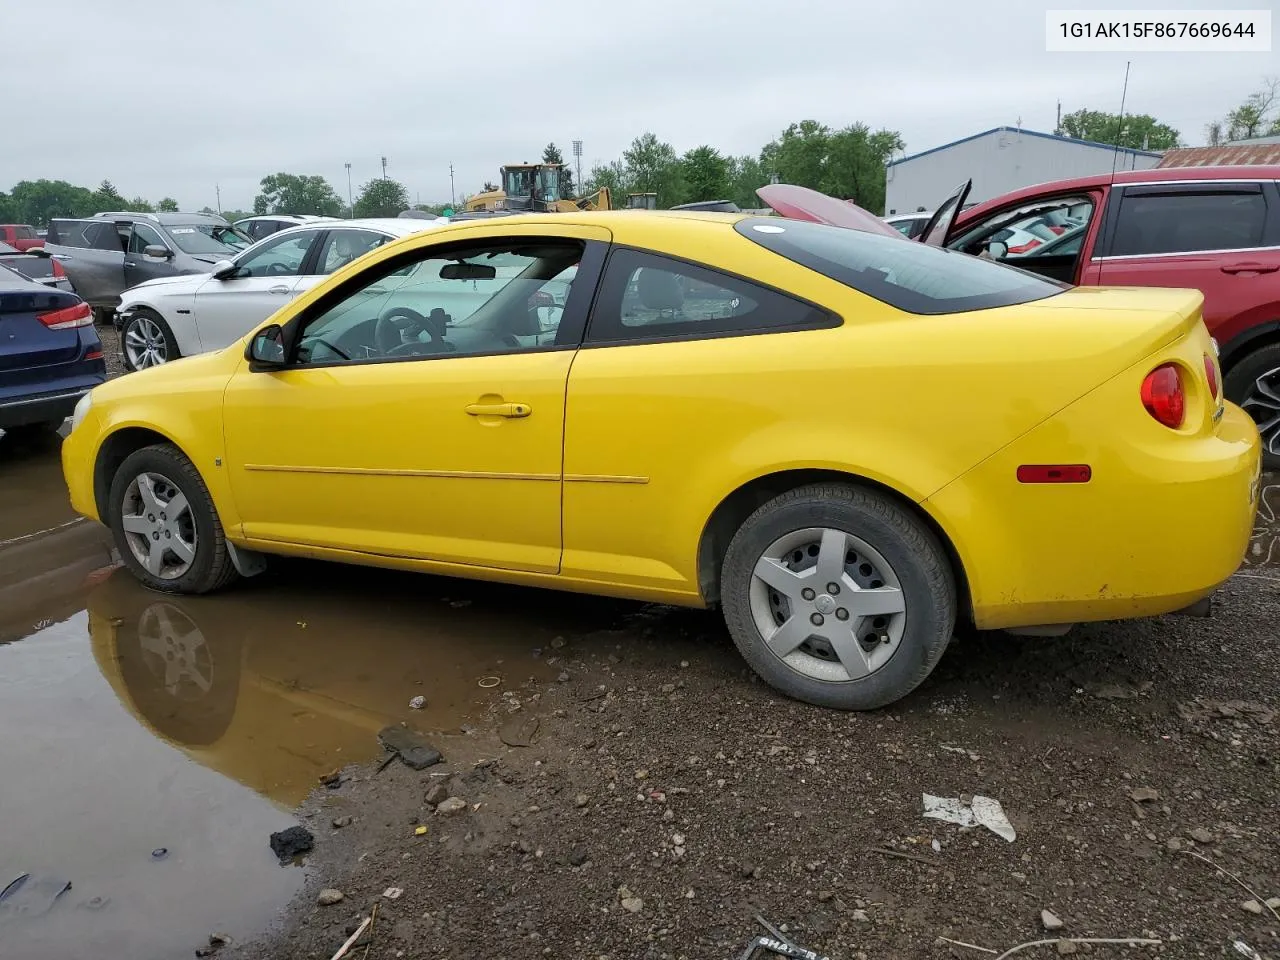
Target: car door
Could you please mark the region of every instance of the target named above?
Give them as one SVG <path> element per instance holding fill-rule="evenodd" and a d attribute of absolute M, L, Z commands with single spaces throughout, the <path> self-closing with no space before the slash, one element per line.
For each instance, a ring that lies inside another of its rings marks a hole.
<path fill-rule="evenodd" d="M 1108 285 L 1173 286 L 1199 289 L 1204 295 L 1204 319 L 1211 332 L 1233 317 L 1255 323 L 1272 317 L 1249 318 L 1251 311 L 1277 300 L 1277 274 L 1280 269 L 1280 237 L 1268 223 L 1269 208 L 1273 216 L 1280 203 L 1274 182 L 1197 181 L 1124 186 L 1119 192 L 1115 217 L 1109 217 L 1102 248 L 1100 282 Z"/>
<path fill-rule="evenodd" d="M 330 275 L 361 256 L 395 239 L 391 235 L 367 229 L 343 228 L 326 231 L 318 244 L 318 253 L 308 261 L 306 273 L 300 279 L 295 291 L 295 296 L 319 284 Z"/>
<path fill-rule="evenodd" d="M 94 306 L 112 307 L 116 305 L 125 286 L 124 264 L 125 258 L 124 247 L 115 223 L 105 219 L 56 219 L 51 221 L 44 252 L 61 263 L 77 294 Z"/>
<path fill-rule="evenodd" d="M 224 396 L 224 425 L 231 485 L 246 539 L 304 553 L 325 547 L 349 558 L 371 554 L 456 565 L 556 574 L 561 557 L 561 492 L 565 388 L 611 233 L 601 227 L 543 225 L 468 230 L 462 240 L 426 235 L 411 250 L 378 256 L 284 324 L 282 366 L 260 370 L 247 363 L 231 378 Z M 543 323 L 534 295 L 549 281 L 573 275 L 572 288 L 553 341 L 536 337 Z"/>
<path fill-rule="evenodd" d="M 146 281 L 175 275 L 173 264 L 174 251 L 168 242 L 157 229 L 144 222 L 136 222 L 131 225 L 124 264 L 125 290 Z M 147 248 L 160 247 L 167 251 L 167 256 L 154 256 L 146 254 Z"/>
<path fill-rule="evenodd" d="M 278 234 L 246 251 L 233 261 L 234 269 L 210 276 L 196 291 L 194 306 L 195 323 L 204 350 L 220 349 L 236 341 L 287 303 L 296 295 L 299 282 L 321 234 L 320 230 L 304 229 Z"/>

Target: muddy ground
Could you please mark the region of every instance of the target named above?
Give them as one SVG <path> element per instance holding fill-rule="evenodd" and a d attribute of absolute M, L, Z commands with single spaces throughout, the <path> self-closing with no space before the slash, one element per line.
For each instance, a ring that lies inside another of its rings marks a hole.
<path fill-rule="evenodd" d="M 215 823 L 234 839 L 234 855 L 192 854 L 183 908 L 147 915 L 148 867 L 130 877 L 140 896 L 120 929 L 166 928 L 163 940 L 120 939 L 113 955 L 144 960 L 195 955 L 217 931 L 233 934 L 214 954 L 232 960 L 328 960 L 376 904 L 376 923 L 348 956 L 376 958 L 736 958 L 761 929 L 757 915 L 834 960 L 994 955 L 1042 937 L 1159 939 L 1164 957 L 1242 957 L 1235 940 L 1280 960 L 1280 917 L 1245 901 L 1280 896 L 1280 668 L 1275 624 L 1280 601 L 1275 488 L 1268 488 L 1248 565 L 1220 592 L 1215 617 L 1087 626 L 1057 640 L 969 634 L 956 639 L 934 675 L 905 702 L 869 715 L 836 714 L 781 699 L 746 671 L 716 614 L 314 564 L 289 564 L 224 596 L 170 602 L 95 563 L 91 578 L 0 636 L 0 667 L 12 677 L 22 649 L 92 650 L 93 693 L 51 687 L 46 702 L 95 704 L 169 751 L 138 774 L 135 799 L 76 781 L 77 764 L 36 757 L 82 816 L 65 821 L 104 838 L 133 822 L 128 804 L 196 769 L 240 791 L 222 802 L 191 793 L 159 805 L 172 860 L 180 860 L 189 833 Z M 1017 832 L 1015 840 L 922 817 L 922 794 L 998 798 Z M 421 772 L 382 762 L 376 730 L 399 722 L 420 730 L 446 760 Z M 297 866 L 277 866 L 265 834 L 296 820 L 314 832 L 316 848 Z M 57 447 L 2 460 L 26 490 L 46 490 Z M 1126 956 L 1130 947 L 1052 945 L 1037 952 Z M 6 833 L 31 822 L 30 810 L 5 802 Z M 7 953 L 0 910 L 0 956 L 42 960 L 74 951 Z M 68 733 L 56 746 L 72 758 L 94 741 Z M 130 756 L 144 749 L 121 729 L 111 744 Z M 50 708 L 36 718 L 46 731 L 69 711 Z M 0 723 L 20 732 L 23 719 L 0 705 Z M 443 796 L 466 802 L 453 814 L 434 809 Z M 83 851 L 70 830 L 48 842 Z M 1043 910 L 1061 919 L 1063 930 L 1046 933 Z M 319 906 L 321 889 L 340 890 L 340 902 Z M 56 908 L 40 922 L 68 923 Z M 258 914 L 279 917 L 264 934 Z M 57 526 L 56 510 L 32 523 Z"/>

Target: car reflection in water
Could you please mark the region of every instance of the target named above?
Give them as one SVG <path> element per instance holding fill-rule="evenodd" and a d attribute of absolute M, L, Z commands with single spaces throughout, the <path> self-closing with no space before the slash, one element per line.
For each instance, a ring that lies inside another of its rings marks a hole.
<path fill-rule="evenodd" d="M 324 775 L 345 764 L 369 760 L 380 753 L 375 734 L 386 724 L 403 721 L 426 733 L 449 735 L 468 717 L 478 717 L 505 689 L 515 689 L 532 679 L 553 680 L 560 670 L 549 643 L 558 634 L 608 626 L 619 607 L 610 601 L 580 601 L 511 588 L 485 588 L 443 580 L 427 582 L 427 597 L 420 577 L 305 564 L 275 582 L 250 585 L 212 597 L 163 597 L 145 590 L 121 570 L 93 589 L 88 600 L 94 659 L 120 700 L 147 729 L 208 767 L 289 808 L 299 803 Z M 490 675 L 503 678 L 498 690 L 480 689 L 477 680 Z M 416 695 L 426 696 L 427 708 L 415 712 L 407 704 Z M 472 603 L 467 594 L 486 596 Z"/>

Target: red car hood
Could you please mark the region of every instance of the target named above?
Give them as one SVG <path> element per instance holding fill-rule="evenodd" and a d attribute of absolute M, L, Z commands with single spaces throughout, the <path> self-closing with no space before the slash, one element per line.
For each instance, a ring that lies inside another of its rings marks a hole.
<path fill-rule="evenodd" d="M 815 222 L 894 237 L 901 240 L 907 240 L 903 234 L 880 218 L 853 203 L 840 200 L 805 187 L 788 184 L 770 184 L 758 188 L 756 192 L 762 201 L 782 216 L 794 219 Z"/>

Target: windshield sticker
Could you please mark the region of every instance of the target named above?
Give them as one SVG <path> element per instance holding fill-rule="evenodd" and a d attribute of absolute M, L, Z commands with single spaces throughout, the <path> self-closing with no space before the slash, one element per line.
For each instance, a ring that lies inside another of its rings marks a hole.
<path fill-rule="evenodd" d="M 170 232 L 176 235 L 189 234 L 193 234 L 197 232 L 196 228 L 191 228 L 173 228 Z"/>

